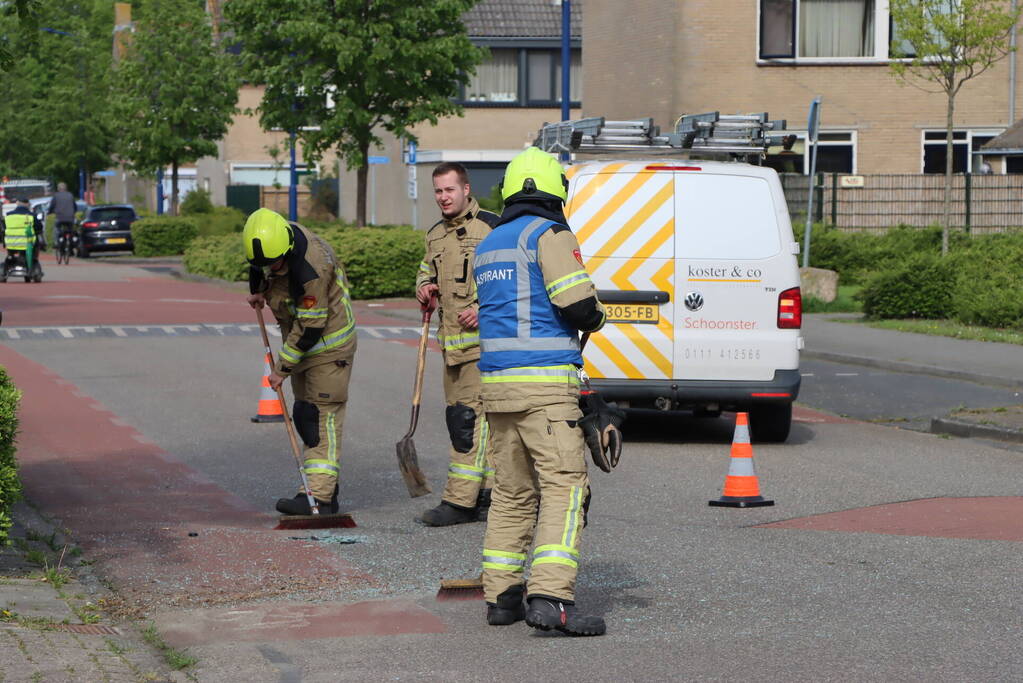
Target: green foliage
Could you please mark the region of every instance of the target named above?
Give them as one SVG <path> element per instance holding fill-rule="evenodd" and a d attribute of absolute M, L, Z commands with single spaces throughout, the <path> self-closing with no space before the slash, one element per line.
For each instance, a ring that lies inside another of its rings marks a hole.
<path fill-rule="evenodd" d="M 370 228 L 334 227 L 312 228 L 332 246 L 344 266 L 350 282 L 353 299 L 367 299 L 397 296 L 411 296 L 414 292 L 415 275 L 424 253 L 423 233 L 408 226 L 387 226 Z M 209 277 L 234 281 L 244 281 L 247 277 L 247 268 L 239 236 L 198 237 L 185 252 L 184 265 L 189 272 Z"/>
<path fill-rule="evenodd" d="M 21 395 L 2 366 L 0 366 L 0 547 L 8 543 L 8 531 L 12 524 L 11 507 L 20 497 L 21 487 L 17 472 L 17 463 L 15 457 L 15 443 L 18 430 L 18 407 Z"/>
<path fill-rule="evenodd" d="M 486 52 L 470 43 L 461 16 L 475 4 L 475 0 L 373 0 L 335 0 L 331 2 L 282 3 L 275 0 L 232 0 L 224 4 L 225 17 L 243 50 L 241 57 L 246 78 L 266 86 L 259 110 L 262 127 L 297 131 L 307 160 L 316 160 L 327 150 L 336 148 L 350 169 L 359 168 L 357 224 L 365 225 L 366 164 L 369 147 L 381 144 L 380 131 L 386 131 L 402 139 L 415 140 L 411 127 L 424 122 L 437 123 L 439 117 L 462 113 L 455 101 L 460 83 L 465 85 Z"/>
<path fill-rule="evenodd" d="M 172 255 L 182 254 L 190 243 L 200 232 L 195 218 L 185 217 L 162 216 L 141 219 L 132 224 L 132 232 L 136 255 L 144 257 Z"/>
<path fill-rule="evenodd" d="M 838 289 L 838 293 L 834 301 L 828 302 L 809 296 L 803 296 L 803 313 L 809 313 L 862 312 L 862 303 L 858 296 L 860 286 L 840 285 Z"/>
<path fill-rule="evenodd" d="M 950 312 L 955 275 L 950 261 L 931 254 L 915 254 L 900 262 L 867 277 L 860 292 L 864 313 L 871 318 L 946 318 Z"/>
<path fill-rule="evenodd" d="M 169 165 L 175 173 L 178 165 L 217 153 L 216 141 L 225 135 L 235 112 L 239 82 L 231 58 L 214 42 L 209 19 L 201 4 L 191 0 L 150 0 L 143 5 L 140 19 L 136 24 L 129 51 L 116 70 L 115 105 L 119 121 L 120 154 L 141 174 L 151 174 Z"/>
<path fill-rule="evenodd" d="M 246 217 L 243 212 L 233 207 L 227 207 L 215 206 L 210 213 L 195 214 L 190 217 L 198 223 L 199 235 L 204 236 L 239 233 L 243 230 Z"/>
<path fill-rule="evenodd" d="M 1023 329 L 1023 233 L 992 236 L 973 240 L 966 249 L 952 254 L 951 260 L 956 272 L 956 281 L 953 305 L 954 318 L 961 323 L 1001 328 L 1012 328 Z"/>
<path fill-rule="evenodd" d="M 212 213 L 214 208 L 208 191 L 200 188 L 195 188 L 187 193 L 181 204 L 180 211 L 181 215 L 206 214 Z"/>
<path fill-rule="evenodd" d="M 100 3 L 69 3 L 58 0 L 32 1 L 35 26 L 25 27 L 13 16 L 0 16 L 0 42 L 5 38 L 16 57 L 3 77 L 4 98 L 0 98 L 0 174 L 38 176 L 66 181 L 72 189 L 77 187 L 79 164 L 88 172 L 109 167 L 114 139 L 108 77 L 111 63 L 110 30 L 113 20 L 113 5 Z"/>
<path fill-rule="evenodd" d="M 243 281 L 247 279 L 248 267 L 244 254 L 241 240 L 236 234 L 199 237 L 193 240 L 184 253 L 183 264 L 188 272 L 212 278 L 230 281 Z"/>
<path fill-rule="evenodd" d="M 499 215 L 502 213 L 504 206 L 504 201 L 501 195 L 500 185 L 496 185 L 492 187 L 490 194 L 486 197 L 477 197 L 477 201 L 480 207 Z M 810 238 L 814 238 L 813 233 Z"/>

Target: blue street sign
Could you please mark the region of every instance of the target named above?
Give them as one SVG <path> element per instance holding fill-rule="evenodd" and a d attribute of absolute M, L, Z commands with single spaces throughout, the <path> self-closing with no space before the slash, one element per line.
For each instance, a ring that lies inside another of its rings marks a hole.
<path fill-rule="evenodd" d="M 820 121 L 820 115 L 821 97 L 815 97 L 811 104 L 808 120 L 808 138 L 811 143 L 817 143 Z"/>
<path fill-rule="evenodd" d="M 117 175 L 117 170 L 104 170 L 102 171 L 98 171 L 94 173 L 95 176 L 100 177 L 113 177 Z"/>
<path fill-rule="evenodd" d="M 407 148 L 407 164 L 416 164 L 417 148 L 417 144 L 413 141 L 409 141 Z"/>
<path fill-rule="evenodd" d="M 384 165 L 389 163 L 389 158 L 385 156 L 368 156 L 368 163 L 371 165 Z"/>

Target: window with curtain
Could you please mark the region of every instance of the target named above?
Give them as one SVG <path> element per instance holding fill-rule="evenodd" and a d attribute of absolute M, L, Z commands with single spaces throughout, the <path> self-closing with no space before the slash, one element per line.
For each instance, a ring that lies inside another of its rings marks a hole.
<path fill-rule="evenodd" d="M 571 50 L 569 75 L 570 79 L 569 98 L 571 102 L 581 102 L 582 98 L 582 71 L 581 66 L 582 58 L 580 50 Z M 560 51 L 556 56 L 554 73 L 555 85 L 555 92 L 554 99 L 560 102 L 562 96 L 561 83 L 562 76 Z"/>
<path fill-rule="evenodd" d="M 799 5 L 800 34 L 799 39 L 799 57 L 861 57 L 874 56 L 874 21 L 875 17 L 874 0 L 800 0 Z"/>
<path fill-rule="evenodd" d="M 476 72 L 465 89 L 465 102 L 500 102 L 512 103 L 517 101 L 519 71 L 518 62 L 518 50 L 512 49 L 491 49 L 490 57 L 478 66 Z"/>

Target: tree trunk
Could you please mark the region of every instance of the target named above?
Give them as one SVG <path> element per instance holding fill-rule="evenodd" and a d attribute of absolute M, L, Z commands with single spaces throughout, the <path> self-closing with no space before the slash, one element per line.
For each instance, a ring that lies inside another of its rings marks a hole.
<path fill-rule="evenodd" d="M 172 182 L 171 205 L 171 215 L 176 216 L 178 215 L 178 164 L 176 160 L 172 160 Z"/>
<path fill-rule="evenodd" d="M 357 227 L 365 227 L 367 215 L 367 182 L 369 165 L 368 160 L 368 152 L 369 142 L 360 144 L 360 150 L 363 160 L 363 164 L 357 168 L 357 200 L 356 223 Z"/>
<path fill-rule="evenodd" d="M 951 220 L 952 183 L 953 163 L 953 154 L 954 146 L 953 141 L 954 95 L 949 91 L 947 103 L 946 134 L 946 160 L 943 207 L 942 248 L 942 257 L 947 256 L 949 248 L 949 235 Z"/>

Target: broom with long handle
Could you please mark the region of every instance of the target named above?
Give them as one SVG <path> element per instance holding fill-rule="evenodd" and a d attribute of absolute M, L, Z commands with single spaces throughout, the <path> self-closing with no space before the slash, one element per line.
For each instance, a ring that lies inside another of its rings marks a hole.
<path fill-rule="evenodd" d="M 303 490 L 306 494 L 312 515 L 320 515 L 318 505 L 309 485 L 303 466 L 303 461 L 292 421 L 286 403 L 282 388 L 278 386 L 276 392 L 281 409 L 292 450 L 300 476 Z M 273 368 L 273 357 L 266 329 L 262 308 L 255 308 L 268 364 Z"/>

